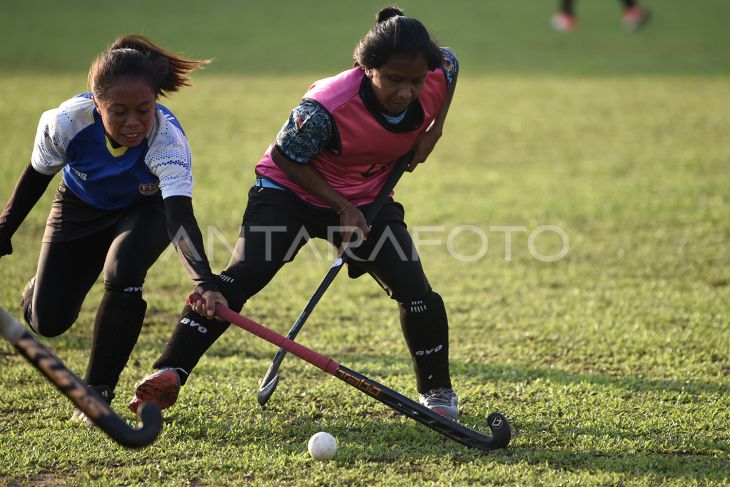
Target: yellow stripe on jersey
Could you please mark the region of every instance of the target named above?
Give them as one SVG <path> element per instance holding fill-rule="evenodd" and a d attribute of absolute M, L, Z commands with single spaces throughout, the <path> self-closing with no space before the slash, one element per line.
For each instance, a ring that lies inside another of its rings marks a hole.
<path fill-rule="evenodd" d="M 123 156 L 126 152 L 127 151 L 127 147 L 123 146 L 116 148 L 113 147 L 111 139 L 106 135 L 105 134 L 106 146 L 107 148 L 110 153 L 113 157 L 119 157 Z"/>

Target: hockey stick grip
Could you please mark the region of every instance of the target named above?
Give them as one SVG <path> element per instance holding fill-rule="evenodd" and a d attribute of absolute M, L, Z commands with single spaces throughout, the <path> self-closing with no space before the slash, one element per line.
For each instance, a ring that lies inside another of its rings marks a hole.
<path fill-rule="evenodd" d="M 305 347 L 292 340 L 285 337 L 235 312 L 220 304 L 216 304 L 216 316 L 217 316 L 246 330 L 257 336 L 294 354 L 324 371 L 332 374 L 340 366 L 337 362 L 330 358 Z M 202 299 L 199 294 L 195 293 L 188 298 L 189 302 L 194 303 Z"/>
<path fill-rule="evenodd" d="M 0 307 L 0 334 L 7 340 L 39 371 L 63 394 L 69 399 L 109 436 L 120 445 L 130 448 L 140 448 L 151 444 L 158 436 L 162 427 L 162 419 L 159 407 L 152 404 L 143 404 L 140 409 L 140 427 L 131 429 L 98 395 L 87 389 L 81 379 L 71 372 L 55 354 L 30 334 L 19 322 Z"/>

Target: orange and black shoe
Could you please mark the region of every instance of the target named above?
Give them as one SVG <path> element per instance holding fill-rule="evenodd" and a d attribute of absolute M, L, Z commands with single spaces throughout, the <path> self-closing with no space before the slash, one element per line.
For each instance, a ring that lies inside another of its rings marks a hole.
<path fill-rule="evenodd" d="M 181 386 L 181 382 L 179 374 L 175 369 L 169 368 L 163 368 L 147 376 L 137 385 L 134 396 L 128 405 L 129 410 L 136 414 L 139 407 L 143 402 L 150 402 L 157 405 L 161 409 L 167 409 L 176 403 Z"/>

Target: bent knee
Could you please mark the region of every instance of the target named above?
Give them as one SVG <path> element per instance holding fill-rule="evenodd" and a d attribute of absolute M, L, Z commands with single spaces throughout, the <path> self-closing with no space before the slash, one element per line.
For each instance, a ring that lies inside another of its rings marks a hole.
<path fill-rule="evenodd" d="M 78 317 L 78 313 L 69 312 L 68 310 L 38 309 L 36 306 L 31 313 L 30 325 L 34 332 L 44 337 L 51 338 L 61 335 L 71 327 Z"/>

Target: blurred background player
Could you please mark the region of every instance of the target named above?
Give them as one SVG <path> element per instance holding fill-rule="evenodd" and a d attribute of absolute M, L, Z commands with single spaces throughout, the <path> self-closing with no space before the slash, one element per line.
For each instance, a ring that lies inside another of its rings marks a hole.
<path fill-rule="evenodd" d="M 52 338 L 66 332 L 76 320 L 86 295 L 103 269 L 105 291 L 97 310 L 90 355 L 84 381 L 110 403 L 118 380 L 140 333 L 146 309 L 142 294 L 146 273 L 174 237 L 182 261 L 198 289 L 210 303 L 226 303 L 209 268 L 192 205 L 192 158 L 188 141 L 178 121 L 167 108 L 156 103 L 159 96 L 173 92 L 190 83 L 187 74 L 204 66 L 209 61 L 187 59 L 160 47 L 141 35 L 120 36 L 93 63 L 88 74 L 91 92 L 75 96 L 41 115 L 31 159 L 0 216 L 0 256 L 12 254 L 11 238 L 59 170 L 64 172 L 48 218 L 36 273 L 23 291 L 21 306 L 24 319 L 37 334 Z M 87 420 L 77 409 L 73 419 Z"/>
<path fill-rule="evenodd" d="M 578 25 L 577 19 L 575 12 L 575 0 L 560 0 L 559 7 L 559 11 L 552 16 L 552 25 L 555 30 L 563 32 L 571 31 L 576 29 Z M 650 12 L 644 7 L 640 5 L 634 0 L 621 0 L 624 10 L 622 21 L 624 26 L 631 31 L 637 30 L 649 20 Z"/>
<path fill-rule="evenodd" d="M 354 49 L 355 68 L 314 83 L 290 116 L 256 167 L 257 182 L 250 190 L 239 240 L 227 269 L 220 276 L 220 288 L 234 311 L 239 312 L 247 300 L 264 288 L 286 262 L 291 261 L 310 236 L 328 239 L 338 248 L 350 240 L 352 229 L 359 229 L 367 238 L 354 252 L 357 262 L 349 267 L 351 278 L 368 272 L 383 286 L 399 308 L 401 327 L 415 367 L 417 389 L 421 403 L 445 416 L 458 417 L 458 400 L 450 381 L 448 356 L 449 344 L 447 313 L 441 296 L 431 288 L 405 223 L 403 206 L 389 198 L 369 229 L 363 215 L 393 170 L 397 159 L 411 150 L 415 153 L 410 170 L 426 160 L 439 140 L 456 84 L 458 64 L 453 52 L 436 46 L 423 24 L 394 7 L 379 11 L 376 24 Z M 207 349 L 222 335 L 230 324 L 203 317 L 196 306 L 187 305 L 165 351 L 153 366 L 158 370 L 141 381 L 129 408 L 135 411 L 142 401 L 154 402 L 164 409 L 175 403 L 180 387 Z"/>

